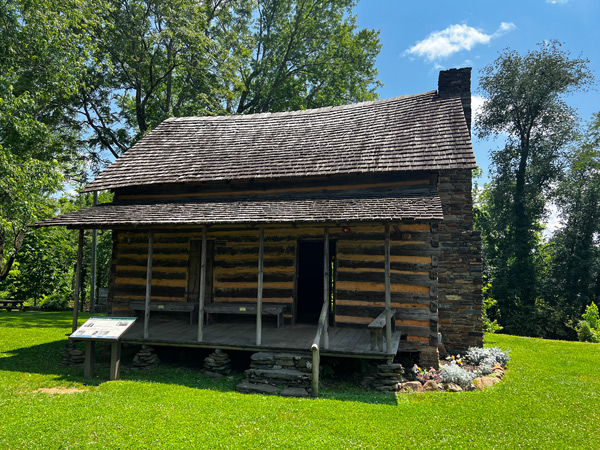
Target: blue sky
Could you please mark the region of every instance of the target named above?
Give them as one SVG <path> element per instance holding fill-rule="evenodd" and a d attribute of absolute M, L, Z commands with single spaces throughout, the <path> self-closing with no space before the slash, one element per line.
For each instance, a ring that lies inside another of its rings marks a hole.
<path fill-rule="evenodd" d="M 385 98 L 428 91 L 437 88 L 437 78 L 440 70 L 456 67 L 473 66 L 472 85 L 474 107 L 479 103 L 478 82 L 480 69 L 494 61 L 505 48 L 509 47 L 523 54 L 545 40 L 556 39 L 563 43 L 563 48 L 571 52 L 572 56 L 584 56 L 590 60 L 590 66 L 596 78 L 596 89 L 586 93 L 574 94 L 566 99 L 569 104 L 577 109 L 582 120 L 587 122 L 593 113 L 600 111 L 600 0 L 410 0 L 361 0 L 355 9 L 360 27 L 379 29 L 382 46 L 377 62 L 380 81 L 385 84 L 379 91 L 380 98 Z M 479 166 L 487 172 L 489 149 L 499 147 L 497 143 L 474 139 L 475 153 Z"/>

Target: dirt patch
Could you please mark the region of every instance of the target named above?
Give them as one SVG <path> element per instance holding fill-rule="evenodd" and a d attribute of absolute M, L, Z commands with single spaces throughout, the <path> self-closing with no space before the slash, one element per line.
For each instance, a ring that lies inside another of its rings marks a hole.
<path fill-rule="evenodd" d="M 59 394 L 71 394 L 84 392 L 88 392 L 88 390 L 74 387 L 56 387 L 52 388 L 40 388 L 32 392 L 36 393 Z"/>

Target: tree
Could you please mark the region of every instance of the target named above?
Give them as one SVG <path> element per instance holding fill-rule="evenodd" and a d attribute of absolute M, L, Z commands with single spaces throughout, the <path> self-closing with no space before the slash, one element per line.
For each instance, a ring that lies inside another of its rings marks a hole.
<path fill-rule="evenodd" d="M 62 176 L 56 168 L 56 161 L 45 162 L 34 159 L 30 159 L 16 164 L 10 154 L 0 147 L 0 281 L 4 280 L 8 275 L 28 232 L 28 226 L 38 220 L 47 217 L 51 212 L 49 208 L 50 196 L 58 191 L 62 184 Z"/>
<path fill-rule="evenodd" d="M 560 311 L 559 317 L 564 330 L 564 323 L 574 323 L 583 312 L 585 307 L 600 296 L 600 112 L 594 116 L 589 130 L 569 157 L 569 167 L 554 193 L 553 199 L 558 208 L 562 226 L 553 237 L 549 245 L 550 258 L 548 272 L 548 278 L 545 288 L 548 301 L 555 311 Z M 558 336 L 574 338 L 572 328 L 568 335 Z"/>
<path fill-rule="evenodd" d="M 94 44 L 94 51 L 85 68 L 85 83 L 80 87 L 76 111 L 82 123 L 91 134 L 87 142 L 92 159 L 101 166 L 109 159 L 117 158 L 142 136 L 165 119 L 172 116 L 213 114 L 224 111 L 224 86 L 230 85 L 236 55 L 230 48 L 231 33 L 236 32 L 237 15 L 244 17 L 250 14 L 247 2 L 231 2 L 207 0 L 115 0 L 91 1 L 96 12 L 85 31 Z M 109 151 L 108 159 L 102 156 L 103 151 Z M 219 29 L 226 29 L 223 37 Z"/>
<path fill-rule="evenodd" d="M 100 166 L 109 159 L 116 158 L 147 132 L 168 117 L 175 116 L 278 111 L 335 105 L 376 98 L 377 74 L 374 64 L 380 48 L 378 33 L 372 30 L 358 30 L 351 12 L 355 0 L 238 0 L 107 0 L 99 10 L 97 21 L 88 27 L 96 50 L 86 69 L 86 81 L 80 90 L 77 113 L 91 134 L 87 142 L 91 156 Z"/>
<path fill-rule="evenodd" d="M 555 42 L 549 42 L 523 56 L 508 49 L 492 64 L 483 69 L 479 86 L 486 99 L 476 123 L 477 134 L 481 138 L 500 135 L 506 135 L 506 146 L 492 153 L 492 179 L 487 197 L 488 214 L 495 220 L 486 222 L 483 232 L 487 255 L 489 280 L 491 284 L 490 295 L 497 300 L 502 322 L 508 333 L 527 334 L 535 333 L 535 323 L 532 319 L 539 287 L 539 263 L 537 251 L 540 242 L 541 222 L 545 212 L 546 196 L 563 169 L 565 152 L 576 135 L 576 114 L 563 100 L 564 95 L 586 87 L 593 82 L 586 59 L 572 58 Z"/>
<path fill-rule="evenodd" d="M 81 69 L 87 58 L 86 39 L 76 32 L 82 20 L 80 1 L 56 1 L 32 0 L 25 2 L 5 0 L 0 11 L 0 140 L 0 281 L 6 278 L 25 240 L 29 225 L 51 213 L 52 196 L 61 188 L 64 174 L 75 175 L 80 172 L 78 148 L 79 128 L 69 110 L 70 100 L 79 87 Z"/>
<path fill-rule="evenodd" d="M 259 0 L 255 12 L 258 16 L 254 24 L 249 57 L 244 60 L 239 72 L 242 86 L 234 113 L 245 113 L 291 110 L 343 104 L 376 98 L 375 89 L 380 85 L 377 81 L 377 71 L 374 66 L 376 57 L 381 47 L 378 40 L 378 32 L 364 29 L 357 32 L 356 17 L 351 14 L 351 8 L 357 3 L 353 0 L 337 0 L 331 1 L 309 0 Z"/>

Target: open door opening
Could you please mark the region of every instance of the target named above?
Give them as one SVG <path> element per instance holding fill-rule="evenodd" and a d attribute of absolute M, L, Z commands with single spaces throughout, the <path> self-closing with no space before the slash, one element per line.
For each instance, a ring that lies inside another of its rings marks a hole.
<path fill-rule="evenodd" d="M 323 283 L 324 279 L 323 275 L 324 271 L 323 262 L 324 254 L 323 241 L 298 241 L 297 285 L 296 314 L 296 322 L 315 324 L 318 322 L 319 317 L 323 303 L 324 289 Z M 333 302 L 332 295 L 333 289 L 335 252 L 336 248 L 335 241 L 330 240 L 329 250 L 330 264 L 330 302 Z M 334 304 L 330 303 L 330 309 Z"/>

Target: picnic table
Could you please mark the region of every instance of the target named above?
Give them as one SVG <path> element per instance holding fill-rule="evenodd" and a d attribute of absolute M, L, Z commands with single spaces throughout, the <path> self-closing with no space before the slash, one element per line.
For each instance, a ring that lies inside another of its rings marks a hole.
<path fill-rule="evenodd" d="M 25 310 L 24 304 L 24 300 L 8 299 L 0 299 L 0 309 L 4 309 L 9 310 L 17 309 L 21 311 Z"/>

